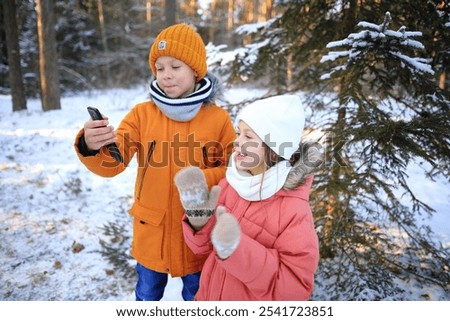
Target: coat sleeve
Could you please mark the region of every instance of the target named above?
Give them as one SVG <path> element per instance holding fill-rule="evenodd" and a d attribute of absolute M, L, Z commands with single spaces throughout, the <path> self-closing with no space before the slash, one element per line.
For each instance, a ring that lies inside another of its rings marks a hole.
<path fill-rule="evenodd" d="M 183 235 L 186 243 L 193 253 L 199 255 L 207 255 L 212 252 L 213 248 L 212 244 L 210 240 L 210 235 L 216 220 L 214 215 L 209 220 L 199 231 L 195 231 L 191 226 L 188 221 L 186 215 L 184 215 L 182 221 Z"/>
<path fill-rule="evenodd" d="M 223 124 L 220 136 L 218 140 L 220 147 L 214 158 L 220 165 L 216 167 L 212 167 L 204 169 L 203 171 L 205 175 L 208 186 L 210 188 L 218 183 L 225 175 L 226 169 L 228 165 L 229 159 L 233 149 L 233 143 L 235 139 L 236 134 L 233 125 L 229 116 L 227 113 L 223 113 Z"/>
<path fill-rule="evenodd" d="M 244 234 L 241 237 L 241 241 L 233 254 L 226 260 L 218 260 L 224 269 L 238 279 L 260 300 L 308 300 L 312 293 L 314 282 L 314 275 L 317 268 L 319 258 L 318 239 L 314 228 L 312 216 L 308 205 L 307 211 L 301 215 L 295 215 L 288 223 L 279 235 L 272 248 L 267 248 L 255 240 Z"/>
<path fill-rule="evenodd" d="M 123 164 L 116 161 L 110 154 L 106 146 L 102 147 L 97 154 L 94 155 L 84 156 L 82 152 L 79 148 L 80 139 L 84 134 L 84 129 L 80 130 L 75 138 L 74 147 L 78 157 L 83 164 L 91 171 L 96 174 L 103 177 L 112 177 L 124 171 L 136 151 L 137 142 L 139 141 L 139 131 L 135 124 L 137 114 L 135 107 L 121 122 L 116 132 L 117 134 L 117 145 L 124 159 L 124 163 Z"/>

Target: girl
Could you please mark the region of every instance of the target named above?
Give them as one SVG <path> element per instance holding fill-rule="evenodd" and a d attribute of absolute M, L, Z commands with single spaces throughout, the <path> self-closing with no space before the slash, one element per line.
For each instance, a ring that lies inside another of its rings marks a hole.
<path fill-rule="evenodd" d="M 237 135 L 235 149 L 224 179 L 209 192 L 202 173 L 191 167 L 182 170 L 174 177 L 186 214 L 182 223 L 185 240 L 194 253 L 208 256 L 203 268 L 196 300 L 308 300 L 313 291 L 314 277 L 319 258 L 318 241 L 309 204 L 309 193 L 312 180 L 312 160 L 317 159 L 316 149 L 309 148 L 306 154 L 298 152 L 305 119 L 300 99 L 292 94 L 264 99 L 248 105 L 236 118 Z M 217 193 L 220 188 L 220 195 L 217 200 Z"/>

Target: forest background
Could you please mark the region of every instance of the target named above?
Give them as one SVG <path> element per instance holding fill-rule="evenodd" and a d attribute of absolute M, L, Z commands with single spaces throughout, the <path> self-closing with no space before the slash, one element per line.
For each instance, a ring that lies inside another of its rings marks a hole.
<path fill-rule="evenodd" d="M 414 183 L 408 180 L 408 169 L 420 170 L 429 182 L 442 181 L 448 186 L 450 170 L 450 128 L 448 79 L 450 64 L 450 10 L 448 1 L 319 0 L 279 1 L 264 0 L 244 1 L 188 1 L 22 0 L 3 0 L 0 5 L 0 94 L 11 95 L 13 111 L 27 111 L 27 99 L 40 98 L 43 111 L 61 109 L 61 96 L 94 91 L 98 89 L 129 88 L 149 81 L 148 49 L 161 29 L 176 22 L 186 22 L 195 26 L 207 45 L 209 70 L 220 77 L 226 90 L 238 86 L 254 90 L 264 88 L 265 96 L 288 93 L 301 93 L 312 119 L 310 130 L 326 155 L 310 198 L 321 243 L 320 288 L 327 288 L 329 294 L 314 299 L 348 300 L 405 299 L 404 290 L 398 280 L 440 287 L 444 294 L 438 299 L 448 299 L 450 279 L 449 244 L 438 241 L 431 229 L 421 223 L 423 218 L 431 216 L 435 209 L 415 195 Z M 131 273 L 126 261 L 128 250 L 113 242 L 104 244 L 104 256 L 127 275 Z M 231 103 L 222 104 L 233 116 L 247 101 Z M 106 234 L 122 233 L 112 223 L 104 229 Z"/>

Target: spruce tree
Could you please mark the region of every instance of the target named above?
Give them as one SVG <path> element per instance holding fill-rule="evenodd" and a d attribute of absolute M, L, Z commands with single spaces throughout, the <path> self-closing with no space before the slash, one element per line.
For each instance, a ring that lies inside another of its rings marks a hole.
<path fill-rule="evenodd" d="M 308 97 L 305 101 L 313 115 L 308 123 L 326 133 L 322 139 L 326 161 L 320 174 L 316 175 L 311 199 L 321 246 L 321 258 L 318 280 L 325 280 L 325 284 L 317 282 L 318 294 L 313 299 L 355 300 L 360 299 L 402 299 L 402 289 L 398 284 L 397 279 L 433 284 L 446 288 L 450 284 L 449 249 L 438 243 L 430 228 L 420 223 L 422 219 L 433 215 L 433 208 L 415 195 L 415 183 L 407 174 L 412 170 L 423 173 L 430 181 L 437 179 L 449 182 L 450 134 L 450 94 L 437 86 L 437 76 L 442 70 L 436 62 L 436 52 L 443 44 L 435 41 L 435 34 L 446 35 L 433 2 L 399 0 L 395 3 L 382 1 L 304 1 L 279 2 L 285 7 L 284 14 L 255 28 L 244 26 L 238 30 L 242 34 L 251 35 L 253 40 L 241 50 L 231 69 L 239 76 L 234 79 L 257 79 L 270 89 L 269 94 L 301 91 Z M 284 86 L 274 78 L 291 69 L 292 81 Z M 389 6 L 393 15 L 385 14 Z"/>
<path fill-rule="evenodd" d="M 335 293 L 340 293 L 343 288 L 351 287 L 356 298 L 368 297 L 372 299 L 401 298 L 401 289 L 396 285 L 395 278 L 416 278 L 423 282 L 430 282 L 446 288 L 450 282 L 449 263 L 449 250 L 440 244 L 436 244 L 430 228 L 417 224 L 421 215 L 432 215 L 434 209 L 414 195 L 414 182 L 408 180 L 407 168 L 422 167 L 429 179 L 440 178 L 448 179 L 450 154 L 450 100 L 448 94 L 438 88 L 433 78 L 434 72 L 426 59 L 414 56 L 425 47 L 416 38 L 421 36 L 421 32 L 410 32 L 403 26 L 395 31 L 390 29 L 391 18 L 389 11 L 380 25 L 367 22 L 358 22 L 359 31 L 342 40 L 328 43 L 327 47 L 342 49 L 331 51 L 320 60 L 325 64 L 332 65 L 329 73 L 323 75 L 322 79 L 338 80 L 338 91 L 332 109 L 337 116 L 326 124 L 327 131 L 331 134 L 329 157 L 338 150 L 345 161 L 331 163 L 331 176 L 323 176 L 314 195 L 315 204 L 324 204 L 324 211 L 316 208 L 322 227 L 320 235 L 323 255 L 330 259 L 322 266 L 322 272 L 329 277 L 336 277 L 335 266 L 339 266 L 338 281 L 333 283 Z M 355 273 L 346 276 L 344 266 L 350 267 Z"/>

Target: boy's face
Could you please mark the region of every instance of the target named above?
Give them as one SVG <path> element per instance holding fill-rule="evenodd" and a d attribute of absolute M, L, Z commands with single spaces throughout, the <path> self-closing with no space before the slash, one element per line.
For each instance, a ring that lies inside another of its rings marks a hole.
<path fill-rule="evenodd" d="M 190 94 L 194 91 L 195 85 L 196 72 L 182 61 L 170 56 L 161 56 L 155 61 L 156 73 L 156 80 L 159 86 L 166 94 L 168 96 L 172 98 L 179 98 L 184 97 Z"/>

